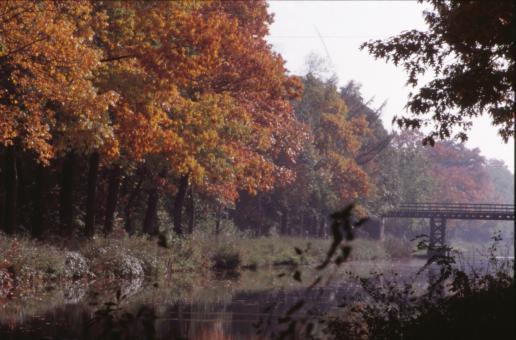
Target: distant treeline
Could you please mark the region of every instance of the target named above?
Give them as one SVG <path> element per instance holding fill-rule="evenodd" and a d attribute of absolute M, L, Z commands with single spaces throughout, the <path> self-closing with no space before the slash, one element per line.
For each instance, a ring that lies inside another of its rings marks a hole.
<path fill-rule="evenodd" d="M 433 146 L 423 146 L 423 133 L 408 131 L 389 133 L 380 120 L 381 109 L 373 109 L 361 95 L 359 85 L 352 81 L 338 89 L 335 79 L 322 80 L 310 73 L 303 78 L 304 92 L 302 99 L 294 103 L 295 117 L 307 126 L 312 139 L 306 142 L 294 166 L 296 177 L 293 183 L 254 196 L 242 195 L 230 215 L 240 228 L 248 228 L 260 234 L 273 228 L 281 233 L 299 234 L 319 236 L 329 231 L 326 227 L 328 215 L 353 200 L 357 201 L 359 213 L 375 218 L 402 203 L 421 202 L 514 203 L 514 177 L 503 161 L 482 157 L 479 149 L 470 149 L 460 142 L 452 141 L 440 141 Z M 474 240 L 488 240 L 498 222 L 467 221 L 467 228 L 459 228 L 466 225 L 452 220 L 449 225 L 459 227 L 450 229 L 451 235 Z M 387 219 L 386 232 L 409 238 L 428 232 L 428 220 Z M 360 129 L 356 129 L 356 122 L 365 119 L 366 123 Z M 329 127 L 327 121 L 333 122 L 341 118 L 343 122 Z M 340 144 L 339 138 L 349 138 Z M 352 145 L 357 148 L 350 151 L 348 145 Z"/>
<path fill-rule="evenodd" d="M 324 80 L 313 68 L 302 78 L 289 75 L 282 59 L 265 40 L 272 18 L 264 1 L 158 2 L 81 2 L 20 1 L 0 3 L 1 28 L 0 33 L 0 227 L 6 233 L 28 233 L 35 237 L 107 234 L 118 228 L 134 233 L 191 233 L 194 229 L 209 226 L 217 232 L 229 223 L 256 236 L 272 232 L 324 236 L 329 213 L 356 200 L 363 214 L 377 214 L 399 203 L 421 201 L 512 202 L 513 176 L 500 161 L 486 161 L 477 151 L 454 142 L 441 142 L 432 148 L 421 146 L 422 135 L 410 132 L 389 134 L 383 126 L 379 110 L 375 110 L 362 98 L 359 86 L 352 82 L 339 89 L 336 79 Z"/>

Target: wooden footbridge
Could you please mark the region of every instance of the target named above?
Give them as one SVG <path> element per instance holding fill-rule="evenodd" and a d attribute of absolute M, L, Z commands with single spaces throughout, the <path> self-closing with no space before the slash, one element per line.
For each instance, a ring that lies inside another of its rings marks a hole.
<path fill-rule="evenodd" d="M 455 203 L 407 203 L 401 205 L 397 208 L 389 211 L 382 215 L 381 224 L 381 239 L 383 239 L 384 221 L 385 218 L 428 218 L 430 221 L 430 228 L 428 254 L 430 256 L 441 253 L 446 244 L 446 221 L 449 219 L 474 220 L 510 220 L 514 221 L 514 204 L 477 204 Z"/>

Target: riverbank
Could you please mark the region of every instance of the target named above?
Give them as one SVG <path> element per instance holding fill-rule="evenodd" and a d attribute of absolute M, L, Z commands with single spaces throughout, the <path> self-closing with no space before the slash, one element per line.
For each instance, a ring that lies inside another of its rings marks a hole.
<path fill-rule="evenodd" d="M 56 239 L 40 241 L 0 234 L 0 298 L 36 294 L 40 291 L 78 281 L 86 282 L 97 281 L 129 280 L 137 278 L 154 282 L 166 281 L 172 274 L 193 274 L 224 270 L 255 270 L 259 268 L 286 265 L 305 265 L 317 263 L 323 259 L 329 247 L 330 240 L 283 236 L 249 238 L 236 234 L 209 235 L 200 233 L 196 233 L 183 238 L 150 238 L 146 236 L 130 236 L 123 234 L 87 239 Z M 411 253 L 410 244 L 390 239 L 383 243 L 372 240 L 359 239 L 353 242 L 352 260 L 371 260 L 409 258 Z M 303 250 L 301 256 L 295 249 Z"/>
<path fill-rule="evenodd" d="M 252 333 L 254 329 L 252 325 L 257 319 L 249 320 L 250 308 L 256 319 L 269 302 L 280 302 L 287 307 L 290 302 L 304 293 L 307 285 L 322 273 L 307 265 L 302 268 L 302 282 L 292 279 L 292 267 L 282 266 L 260 268 L 255 271 L 247 270 L 239 271 L 237 275 L 224 275 L 220 272 L 210 271 L 203 273 L 174 273 L 165 281 L 158 282 L 147 278 L 140 278 L 109 280 L 99 279 L 89 282 L 82 281 L 64 282 L 58 286 L 50 286 L 35 296 L 26 295 L 4 300 L 0 304 L 0 339 L 3 328 L 18 327 L 22 330 L 47 329 L 51 328 L 45 322 L 62 324 L 62 319 L 67 319 L 68 331 L 78 328 L 80 332 L 83 319 L 91 320 L 97 311 L 101 310 L 109 304 L 115 303 L 121 314 L 128 311 L 134 314 L 143 306 L 153 306 L 157 313 L 156 318 L 171 318 L 164 310 L 173 310 L 177 307 L 186 311 L 197 310 L 197 317 L 184 315 L 185 323 L 196 323 L 201 319 L 216 323 L 218 319 L 227 316 L 226 310 L 235 308 L 234 315 L 238 318 L 246 318 L 246 329 Z M 343 267 L 338 278 L 325 288 L 325 297 L 322 302 L 318 296 L 312 303 L 330 305 L 333 292 L 339 291 L 338 296 L 343 296 L 345 292 L 356 289 L 356 285 L 350 277 L 357 275 L 363 278 L 380 271 L 388 275 L 394 270 L 407 276 L 421 268 L 424 262 L 418 260 L 400 261 L 384 261 L 353 261 Z M 339 288 L 342 282 L 347 283 Z"/>
<path fill-rule="evenodd" d="M 292 278 L 290 267 L 261 268 L 255 271 L 245 270 L 235 276 L 225 277 L 211 271 L 201 274 L 188 274 L 178 273 L 170 277 L 168 282 L 156 283 L 137 279 L 108 282 L 97 280 L 86 286 L 81 280 L 47 292 L 36 299 L 27 298 L 15 299 L 0 307 L 0 338 L 73 338 L 98 339 L 102 331 L 124 332 L 133 336 L 148 337 L 141 326 L 147 324 L 158 338 L 225 339 L 241 338 L 260 339 L 269 337 L 257 337 L 255 325 L 263 316 L 271 317 L 272 326 L 261 330 L 270 331 L 286 325 L 277 322 L 301 298 L 305 306 L 294 318 L 303 318 L 309 308 L 317 308 L 318 314 L 312 314 L 313 320 L 323 319 L 329 322 L 327 331 L 335 335 L 339 332 L 363 329 L 368 334 L 376 329 L 375 325 L 381 325 L 381 312 L 386 310 L 385 301 L 376 302 L 364 297 L 363 287 L 369 283 L 386 299 L 392 303 L 405 306 L 405 294 L 397 295 L 403 289 L 403 285 L 391 292 L 385 291 L 394 283 L 408 282 L 413 288 L 419 287 L 423 290 L 412 297 L 418 298 L 425 290 L 427 275 L 413 276 L 426 263 L 421 260 L 387 261 L 355 261 L 344 264 L 336 273 L 333 280 L 310 292 L 305 289 L 320 272 L 310 270 L 310 265 L 302 268 L 302 283 Z M 134 322 L 126 323 L 124 317 L 134 315 Z M 351 339 L 364 339 L 360 332 L 359 336 L 345 336 Z M 373 303 L 374 309 L 365 309 L 366 303 Z M 112 315 L 115 327 L 109 323 Z M 60 331 L 56 334 L 56 324 Z M 500 299 L 505 297 L 501 291 Z M 103 314 L 110 309 L 110 314 Z M 402 317 L 395 313 L 394 317 Z"/>
<path fill-rule="evenodd" d="M 11 266 L 1 268 L 3 273 L 15 273 L 16 285 L 0 301 L 0 337 L 54 336 L 55 325 L 59 324 L 67 338 L 81 337 L 95 339 L 99 332 L 108 329 L 132 333 L 142 330 L 125 327 L 125 316 L 135 316 L 135 325 L 152 321 L 152 330 L 166 338 L 170 329 L 181 333 L 182 337 L 198 338 L 198 332 L 206 332 L 204 339 L 218 338 L 220 331 L 230 338 L 240 332 L 248 337 L 256 333 L 255 325 L 263 315 L 270 316 L 276 322 L 301 299 L 306 303 L 298 317 L 303 317 L 310 308 L 316 308 L 320 314 L 313 314 L 313 320 L 330 315 L 328 332 L 336 331 L 364 329 L 369 335 L 382 320 L 386 306 L 365 296 L 365 292 L 379 292 L 371 297 L 385 296 L 389 302 L 405 306 L 406 298 L 421 298 L 432 275 L 412 276 L 424 266 L 425 260 L 398 260 L 377 258 L 382 254 L 395 254 L 390 240 L 382 244 L 369 240 L 359 239 L 352 242 L 354 258 L 340 268 L 328 268 L 325 272 L 317 271 L 311 263 L 317 264 L 327 250 L 329 240 L 282 237 L 245 238 L 241 235 L 225 234 L 219 236 L 195 234 L 183 239 L 170 239 L 164 243 L 155 238 L 121 236 L 88 240 L 74 240 L 63 244 L 57 238 L 52 244 L 2 236 L 0 240 L 0 258 L 10 256 Z M 238 259 L 238 265 L 231 271 L 220 271 L 215 264 L 222 258 Z M 320 275 L 324 276 L 324 284 L 311 294 L 305 289 Z M 506 286 L 508 276 L 492 276 L 495 282 Z M 469 286 L 483 288 L 483 279 L 476 278 Z M 105 328 L 102 323 L 112 319 L 117 326 Z M 336 305 L 349 306 L 352 310 L 335 309 Z M 404 314 L 395 316 L 405 325 Z M 269 312 L 264 312 L 272 303 L 276 306 Z M 256 257 L 262 261 L 252 267 Z M 411 289 L 405 291 L 405 283 L 410 284 Z M 358 256 L 369 257 L 363 261 L 358 260 Z M 83 275 L 72 275 L 83 269 Z M 303 251 L 296 253 L 295 246 Z M 282 327 L 281 323 L 273 327 Z"/>

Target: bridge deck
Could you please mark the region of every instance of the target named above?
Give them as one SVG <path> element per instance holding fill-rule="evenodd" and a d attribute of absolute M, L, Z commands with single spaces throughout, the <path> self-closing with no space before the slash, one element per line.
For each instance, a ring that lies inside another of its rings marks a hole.
<path fill-rule="evenodd" d="M 398 208 L 387 212 L 382 217 L 417 218 L 434 218 L 457 219 L 486 220 L 514 220 L 514 205 L 508 204 L 476 204 L 454 203 L 407 203 L 401 204 Z"/>

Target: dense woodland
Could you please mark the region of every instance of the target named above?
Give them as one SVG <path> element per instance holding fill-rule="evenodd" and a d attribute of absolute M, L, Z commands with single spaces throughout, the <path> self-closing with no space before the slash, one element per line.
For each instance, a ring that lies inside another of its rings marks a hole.
<path fill-rule="evenodd" d="M 376 216 L 402 202 L 513 202 L 513 175 L 501 161 L 486 159 L 457 141 L 441 141 L 430 147 L 422 144 L 425 135 L 411 131 L 389 133 L 383 126 L 381 111 L 360 94 L 360 86 L 352 81 L 340 88 L 337 78 L 324 78 L 314 68 L 301 78 L 289 74 L 280 55 L 273 52 L 266 38 L 272 18 L 264 1 L 243 2 L 223 1 L 201 2 L 88 2 L 17 1 L 0 3 L 0 158 L 0 227 L 6 233 L 29 234 L 36 238 L 86 236 L 123 230 L 130 234 L 139 233 L 154 235 L 172 232 L 181 236 L 199 228 L 217 233 L 231 225 L 254 236 L 272 233 L 300 235 L 325 236 L 328 214 L 351 202 L 357 202 L 361 215 Z M 392 226 L 391 233 L 406 234 L 407 228 Z M 419 231 L 415 220 L 408 230 Z M 488 236 L 490 228 L 476 227 Z"/>

